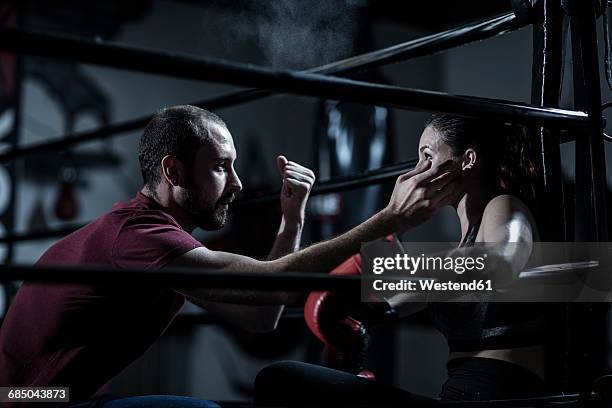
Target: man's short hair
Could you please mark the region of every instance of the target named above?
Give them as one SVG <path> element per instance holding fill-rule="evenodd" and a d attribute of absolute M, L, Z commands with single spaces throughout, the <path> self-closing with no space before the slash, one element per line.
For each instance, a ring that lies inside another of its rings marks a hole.
<path fill-rule="evenodd" d="M 160 170 L 161 159 L 167 155 L 173 155 L 190 168 L 194 160 L 197 150 L 211 139 L 211 129 L 214 125 L 226 127 L 224 121 L 212 112 L 190 105 L 180 105 L 165 108 L 156 113 L 147 125 L 140 139 L 138 156 L 144 185 L 153 192 L 161 179 Z"/>

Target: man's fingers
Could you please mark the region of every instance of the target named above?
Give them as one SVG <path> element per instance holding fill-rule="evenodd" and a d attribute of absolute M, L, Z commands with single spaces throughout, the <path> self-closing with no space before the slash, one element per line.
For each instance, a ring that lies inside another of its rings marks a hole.
<path fill-rule="evenodd" d="M 291 161 L 288 161 L 285 167 L 286 169 L 291 170 L 307 175 L 315 180 L 315 176 L 314 172 L 310 169 L 299 164 Z"/>
<path fill-rule="evenodd" d="M 429 181 L 435 178 L 444 173 L 449 172 L 455 170 L 457 165 L 453 160 L 449 159 L 442 163 L 436 165 L 432 165 L 429 169 L 416 176 L 422 181 Z"/>
<path fill-rule="evenodd" d="M 456 171 L 456 164 L 451 160 L 447 160 L 439 165 L 433 166 L 425 171 L 416 175 L 413 177 L 416 183 L 422 184 L 430 181 L 436 178 L 442 174 L 448 172 L 452 172 Z"/>
<path fill-rule="evenodd" d="M 427 170 L 431 167 L 432 163 L 428 160 L 423 160 L 425 161 L 419 161 L 415 167 L 409 171 L 399 176 L 398 179 L 400 182 L 408 179 L 414 176 Z"/>
<path fill-rule="evenodd" d="M 432 170 L 436 168 L 430 160 L 425 160 L 419 162 L 413 169 L 402 175 L 398 178 L 398 181 L 403 182 L 409 179 L 415 178 L 416 180 L 420 180 L 420 178 L 424 177 L 429 174 L 431 174 Z"/>
<path fill-rule="evenodd" d="M 286 179 L 287 186 L 293 191 L 302 191 L 306 192 L 310 190 L 311 184 L 293 179 Z"/>
<path fill-rule="evenodd" d="M 460 175 L 456 172 L 447 172 L 434 179 L 424 186 L 429 192 L 434 192 L 443 189 L 450 183 L 456 183 L 459 179 Z"/>
<path fill-rule="evenodd" d="M 278 155 L 276 160 L 277 164 L 277 167 L 281 175 L 282 175 L 286 165 L 287 165 L 288 161 L 286 157 L 282 155 Z"/>
<path fill-rule="evenodd" d="M 286 169 L 284 172 L 284 175 L 286 179 L 294 179 L 299 181 L 306 182 L 312 184 L 314 183 L 314 178 L 306 174 L 291 170 Z"/>
<path fill-rule="evenodd" d="M 450 183 L 446 187 L 441 189 L 437 191 L 437 193 L 432 196 L 430 200 L 430 204 L 434 207 L 441 207 L 452 203 L 450 201 L 454 196 L 456 192 L 459 187 L 459 183 Z"/>

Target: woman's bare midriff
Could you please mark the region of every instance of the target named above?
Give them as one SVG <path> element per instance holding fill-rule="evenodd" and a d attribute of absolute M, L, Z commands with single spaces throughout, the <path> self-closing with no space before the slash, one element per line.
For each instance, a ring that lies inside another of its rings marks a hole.
<path fill-rule="evenodd" d="M 512 363 L 520 366 L 534 373 L 543 379 L 545 378 L 544 357 L 545 350 L 543 345 L 532 346 L 508 349 L 490 350 L 484 350 L 469 352 L 452 352 L 449 356 L 449 361 L 453 359 L 464 357 L 476 357 L 496 359 Z"/>

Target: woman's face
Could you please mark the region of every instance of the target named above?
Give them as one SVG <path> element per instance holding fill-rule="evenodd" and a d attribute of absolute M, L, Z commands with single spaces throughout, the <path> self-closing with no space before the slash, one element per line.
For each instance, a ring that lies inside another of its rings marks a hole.
<path fill-rule="evenodd" d="M 443 141 L 438 131 L 432 127 L 430 125 L 424 129 L 420 139 L 418 152 L 419 156 L 419 163 L 428 160 L 432 162 L 432 165 L 438 165 L 450 159 L 456 160 L 457 159 L 453 154 L 451 147 Z"/>
<path fill-rule="evenodd" d="M 455 202 L 459 201 L 472 181 L 472 177 L 466 177 L 466 173 L 464 167 L 464 158 L 455 156 L 451 148 L 442 138 L 439 132 L 434 128 L 428 125 L 424 130 L 421 136 L 419 144 L 419 163 L 428 160 L 432 162 L 432 165 L 439 165 L 451 160 L 455 163 L 452 167 L 455 171 L 459 172 L 460 176 L 454 183 L 460 183 L 456 190 L 456 197 L 451 201 Z"/>

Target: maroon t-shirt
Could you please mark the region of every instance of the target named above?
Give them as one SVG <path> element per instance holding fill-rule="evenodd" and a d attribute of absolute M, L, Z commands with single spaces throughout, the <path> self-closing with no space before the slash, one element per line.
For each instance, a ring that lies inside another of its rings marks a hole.
<path fill-rule="evenodd" d="M 23 283 L 8 311 L 0 331 L 0 386 L 69 386 L 72 401 L 90 397 L 112 378 L 149 348 L 168 326 L 184 302 L 184 297 L 168 288 L 156 288 L 145 284 L 126 286 L 118 278 L 105 285 Z M 111 211 L 53 245 L 38 261 L 37 265 L 100 265 L 119 268 L 159 268 L 177 256 L 202 245 L 180 226 L 176 221 L 152 200 L 139 193 L 127 203 L 116 204 Z"/>

